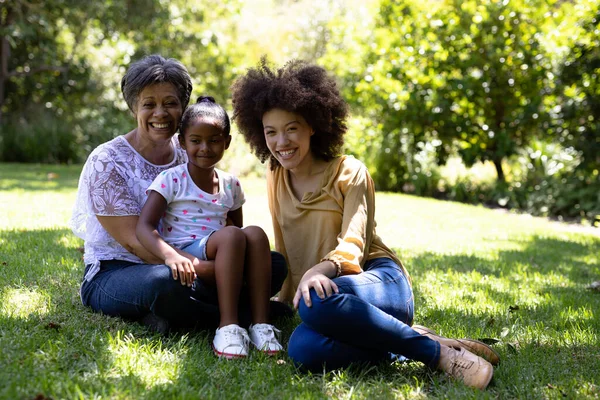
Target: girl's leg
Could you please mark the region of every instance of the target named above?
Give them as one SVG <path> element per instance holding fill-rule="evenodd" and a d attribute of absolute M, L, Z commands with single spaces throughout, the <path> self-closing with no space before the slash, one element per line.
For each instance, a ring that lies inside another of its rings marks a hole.
<path fill-rule="evenodd" d="M 206 247 L 206 252 L 208 259 L 215 259 L 215 275 L 220 316 L 220 327 L 232 324 L 238 324 L 238 302 L 243 279 L 244 267 L 244 257 L 246 249 L 246 239 L 244 234 L 241 229 L 233 226 L 227 226 L 213 233 L 208 240 Z"/>
<path fill-rule="evenodd" d="M 355 348 L 364 349 L 377 353 L 390 352 L 403 355 L 409 358 L 421 361 L 432 367 L 436 367 L 439 361 L 440 347 L 439 343 L 420 335 L 410 327 L 413 317 L 413 300 L 412 291 L 402 271 L 391 259 L 381 258 L 368 261 L 365 267 L 367 271 L 357 275 L 346 276 L 334 279 L 340 292 L 321 300 L 313 290 L 311 294 L 313 305 L 309 308 L 301 301 L 298 313 L 307 327 L 320 334 Z M 338 347 L 320 348 L 322 361 L 343 359 L 337 352 Z M 292 335 L 288 346 L 291 357 L 299 352 L 294 348 L 298 342 L 292 339 L 298 335 Z"/>
<path fill-rule="evenodd" d="M 268 322 L 269 306 L 269 301 L 271 289 L 271 262 L 269 241 L 264 231 L 260 228 L 256 226 L 249 226 L 242 229 L 246 239 L 245 278 L 249 297 L 253 324 L 265 323 Z"/>

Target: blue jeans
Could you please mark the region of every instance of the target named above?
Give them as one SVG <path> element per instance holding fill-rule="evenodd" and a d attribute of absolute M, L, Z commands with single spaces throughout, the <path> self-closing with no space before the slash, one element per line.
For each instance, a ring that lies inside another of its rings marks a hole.
<path fill-rule="evenodd" d="M 439 360 L 440 344 L 419 334 L 411 328 L 413 318 L 414 304 L 412 290 L 401 268 L 388 258 L 377 258 L 366 262 L 361 274 L 344 276 L 333 279 L 340 291 L 322 300 L 311 290 L 312 307 L 307 307 L 302 299 L 299 303 L 299 314 L 303 322 L 295 329 L 288 343 L 288 352 L 293 361 L 302 368 L 314 371 L 322 371 L 324 365 L 328 370 L 344 367 L 354 362 L 362 362 L 375 363 L 390 359 L 391 353 L 420 361 L 431 367 L 437 366 Z"/>
<path fill-rule="evenodd" d="M 170 268 L 165 265 L 138 264 L 119 260 L 101 261 L 100 270 L 90 282 L 84 280 L 81 286 L 81 298 L 84 305 L 104 314 L 137 320 L 150 312 L 169 321 L 173 326 L 182 327 L 216 328 L 219 323 L 218 301 L 216 289 L 196 278 L 192 288 L 185 286 L 173 279 Z M 280 289 L 287 275 L 287 267 L 284 257 L 276 252 L 271 252 L 272 269 L 271 294 L 275 295 Z M 251 316 L 245 315 L 247 307 L 241 307 L 249 302 L 247 295 L 243 289 L 240 298 L 240 323 L 246 325 Z"/>

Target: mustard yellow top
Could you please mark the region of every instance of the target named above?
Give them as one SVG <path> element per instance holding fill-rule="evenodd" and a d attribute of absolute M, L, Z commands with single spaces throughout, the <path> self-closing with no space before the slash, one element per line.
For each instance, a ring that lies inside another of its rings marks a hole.
<path fill-rule="evenodd" d="M 325 170 L 318 191 L 305 193 L 301 201 L 294 196 L 290 183 L 289 172 L 280 166 L 272 171 L 267 171 L 267 183 L 269 207 L 272 217 L 275 239 L 275 249 L 285 257 L 288 264 L 289 272 L 280 293 L 280 301 L 291 302 L 298 285 L 304 273 L 324 259 L 331 260 L 339 266 L 341 275 L 357 274 L 363 271 L 362 267 L 367 260 L 383 257 L 391 258 L 408 274 L 401 262 L 376 234 L 375 209 L 375 193 L 374 184 L 365 165 L 351 156 L 342 156 L 331 160 Z"/>

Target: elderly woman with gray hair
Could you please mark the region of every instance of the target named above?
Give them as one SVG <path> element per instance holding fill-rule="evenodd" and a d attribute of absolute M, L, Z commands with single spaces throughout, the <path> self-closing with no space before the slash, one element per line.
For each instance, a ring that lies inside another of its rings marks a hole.
<path fill-rule="evenodd" d="M 198 276 L 191 285 L 173 279 L 171 270 L 140 244 L 136 236 L 136 225 L 142 207 L 146 200 L 146 189 L 158 174 L 169 168 L 187 162 L 187 156 L 175 137 L 183 113 L 190 99 L 192 84 L 188 71 L 179 61 L 153 54 L 131 64 L 121 82 L 122 93 L 138 125 L 134 129 L 99 146 L 89 156 L 81 173 L 75 205 L 70 223 L 74 233 L 85 241 L 84 261 L 85 271 L 80 293 L 83 304 L 105 314 L 139 321 L 162 333 L 166 333 L 170 327 L 184 327 L 199 326 L 209 328 L 217 326 L 219 320 L 216 290 L 214 286 L 214 261 L 203 261 L 192 258 Z M 285 262 L 280 253 L 272 253 L 271 291 L 278 292 L 287 273 Z M 241 296 L 241 305 L 246 303 Z"/>

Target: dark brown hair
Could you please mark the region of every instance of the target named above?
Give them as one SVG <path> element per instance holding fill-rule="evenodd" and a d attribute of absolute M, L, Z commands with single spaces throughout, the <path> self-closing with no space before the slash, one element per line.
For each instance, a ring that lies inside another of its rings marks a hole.
<path fill-rule="evenodd" d="M 266 144 L 263 130 L 262 117 L 267 111 L 276 108 L 300 114 L 316 133 L 311 136 L 311 151 L 315 157 L 328 161 L 339 155 L 344 142 L 343 137 L 347 129 L 346 120 L 348 113 L 348 107 L 341 95 L 334 78 L 328 75 L 324 68 L 299 60 L 293 60 L 276 70 L 270 67 L 264 57 L 257 67 L 249 69 L 245 75 L 237 79 L 232 86 L 233 120 L 253 151 L 262 162 L 270 159 L 271 169 L 280 164 L 271 154 Z"/>

